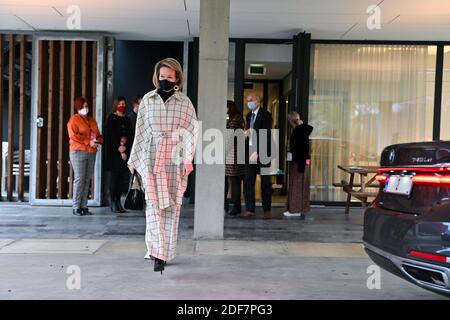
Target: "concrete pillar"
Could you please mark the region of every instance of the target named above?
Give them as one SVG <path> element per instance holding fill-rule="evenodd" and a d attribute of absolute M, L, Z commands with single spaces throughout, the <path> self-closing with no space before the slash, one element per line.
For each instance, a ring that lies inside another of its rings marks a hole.
<path fill-rule="evenodd" d="M 198 117 L 202 124 L 203 132 L 211 128 L 218 129 L 224 133 L 226 120 L 226 107 L 228 80 L 229 24 L 230 0 L 200 0 L 200 29 L 199 52 L 198 99 Z M 224 178 L 225 168 L 224 160 L 219 164 L 198 164 L 196 165 L 194 239 L 223 239 L 224 213 Z M 204 147 L 209 142 L 203 142 Z M 202 152 L 198 148 L 196 152 Z"/>

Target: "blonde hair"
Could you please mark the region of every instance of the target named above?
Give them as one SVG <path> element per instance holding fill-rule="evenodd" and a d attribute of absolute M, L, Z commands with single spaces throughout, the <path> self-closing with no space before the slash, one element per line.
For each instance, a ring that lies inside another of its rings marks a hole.
<path fill-rule="evenodd" d="M 152 80 L 153 83 L 156 88 L 159 89 L 159 78 L 160 70 L 162 67 L 166 67 L 175 70 L 176 74 L 177 81 L 176 81 L 175 85 L 178 86 L 179 90 L 182 90 L 184 77 L 183 72 L 181 65 L 176 59 L 172 58 L 167 58 L 160 61 L 155 65 L 154 72 Z"/>
<path fill-rule="evenodd" d="M 288 120 L 293 121 L 295 117 L 299 116 L 298 117 L 299 121 L 297 124 L 303 124 L 303 122 L 301 118 L 299 113 L 296 111 L 292 111 L 290 112 L 289 112 L 288 116 Z"/>
<path fill-rule="evenodd" d="M 294 117 L 299 116 L 300 119 L 300 117 L 299 113 L 295 111 L 291 111 L 290 113 L 289 111 L 288 118 L 290 120 L 292 120 Z"/>

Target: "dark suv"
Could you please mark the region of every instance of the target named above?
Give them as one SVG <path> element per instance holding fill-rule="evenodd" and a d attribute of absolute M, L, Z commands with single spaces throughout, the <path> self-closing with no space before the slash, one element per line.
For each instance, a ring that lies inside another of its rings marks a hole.
<path fill-rule="evenodd" d="M 366 252 L 374 262 L 388 271 L 426 289 L 450 296 L 450 141 L 435 142 L 413 143 L 393 145 L 384 149 L 381 156 L 380 167 L 377 179 L 380 183 L 380 189 L 376 198 L 370 207 L 364 213 L 364 234 L 363 239 Z"/>

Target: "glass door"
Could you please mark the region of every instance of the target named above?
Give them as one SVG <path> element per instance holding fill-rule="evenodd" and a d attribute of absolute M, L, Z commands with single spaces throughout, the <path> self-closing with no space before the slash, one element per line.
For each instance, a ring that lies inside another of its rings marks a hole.
<path fill-rule="evenodd" d="M 88 100 L 91 116 L 96 118 L 99 128 L 102 128 L 103 76 L 103 38 L 71 38 L 49 37 L 35 37 L 34 42 L 34 47 L 32 119 L 32 158 L 30 198 L 32 204 L 47 205 L 71 205 L 73 178 L 73 172 L 69 159 L 69 142 L 66 124 L 73 113 L 73 101 L 75 97 L 82 96 Z M 98 151 L 94 177 L 91 182 L 89 205 L 101 205 L 101 152 Z"/>

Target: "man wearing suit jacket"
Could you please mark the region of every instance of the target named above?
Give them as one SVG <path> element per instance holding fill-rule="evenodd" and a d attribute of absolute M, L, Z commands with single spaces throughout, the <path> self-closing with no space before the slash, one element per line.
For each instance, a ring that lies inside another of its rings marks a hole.
<path fill-rule="evenodd" d="M 271 199 L 272 195 L 271 176 L 266 171 L 270 170 L 272 117 L 270 112 L 261 107 L 260 98 L 254 91 L 247 96 L 247 105 L 250 110 L 246 117 L 246 141 L 245 145 L 246 149 L 245 182 L 245 195 L 246 211 L 240 215 L 243 217 L 251 217 L 255 215 L 255 184 L 257 174 L 260 174 L 261 182 L 262 201 L 264 212 L 264 219 L 271 219 Z"/>

